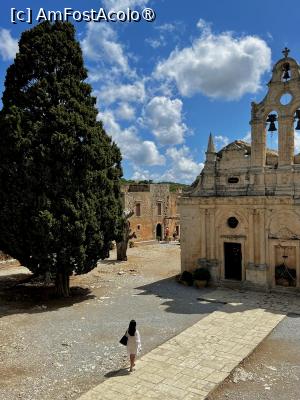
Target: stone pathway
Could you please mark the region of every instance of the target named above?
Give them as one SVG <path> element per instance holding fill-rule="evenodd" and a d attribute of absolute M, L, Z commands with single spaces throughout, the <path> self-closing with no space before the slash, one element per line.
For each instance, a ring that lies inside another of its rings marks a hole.
<path fill-rule="evenodd" d="M 135 371 L 131 374 L 125 369 L 108 374 L 111 377 L 81 397 L 80 400 L 127 400 L 132 397 L 136 400 L 148 400 L 152 399 L 169 400 L 204 400 L 208 394 L 220 384 L 240 362 L 250 354 L 257 346 L 276 326 L 285 316 L 289 312 L 300 312 L 300 298 L 296 297 L 221 289 L 201 291 L 201 301 L 216 301 L 229 302 L 219 310 L 212 313 L 178 335 L 150 352 L 137 361 Z"/>

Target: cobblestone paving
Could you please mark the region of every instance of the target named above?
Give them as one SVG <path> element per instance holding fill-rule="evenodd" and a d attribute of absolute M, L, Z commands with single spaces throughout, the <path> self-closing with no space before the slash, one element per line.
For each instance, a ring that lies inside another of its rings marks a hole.
<path fill-rule="evenodd" d="M 130 374 L 125 369 L 111 375 L 107 380 L 84 395 L 79 400 L 124 400 L 131 396 L 138 400 L 158 399 L 163 400 L 204 400 L 208 394 L 220 384 L 241 361 L 249 355 L 289 312 L 300 313 L 300 298 L 296 296 L 269 294 L 223 289 L 201 291 L 201 301 L 220 301 L 228 303 L 183 332 L 145 355 L 137 363 L 135 371 Z"/>

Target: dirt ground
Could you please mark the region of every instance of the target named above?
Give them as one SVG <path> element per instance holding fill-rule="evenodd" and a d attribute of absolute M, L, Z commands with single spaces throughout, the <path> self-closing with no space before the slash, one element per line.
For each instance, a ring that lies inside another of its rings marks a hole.
<path fill-rule="evenodd" d="M 17 289 L 12 287 L 16 280 L 29 276 L 27 270 L 12 263 L 0 265 L 0 399 L 11 400 L 52 400 L 75 399 L 111 375 L 117 370 L 127 365 L 126 349 L 118 343 L 132 318 L 136 319 L 142 339 L 143 354 L 195 323 L 220 306 L 216 304 L 203 304 L 197 300 L 199 293 L 196 288 L 188 288 L 176 283 L 174 276 L 180 272 L 180 248 L 178 244 L 158 244 L 128 249 L 129 262 L 115 262 L 116 254 L 112 251 L 110 259 L 99 263 L 98 267 L 88 274 L 82 276 L 72 277 L 71 283 L 74 295 L 69 300 L 52 300 L 45 288 L 25 286 Z"/>

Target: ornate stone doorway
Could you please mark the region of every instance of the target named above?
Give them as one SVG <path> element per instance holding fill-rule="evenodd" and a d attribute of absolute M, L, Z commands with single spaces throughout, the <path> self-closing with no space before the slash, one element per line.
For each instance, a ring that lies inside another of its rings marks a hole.
<path fill-rule="evenodd" d="M 224 253 L 225 279 L 241 281 L 242 279 L 242 255 L 241 244 L 239 243 L 233 243 L 225 242 L 224 245 Z"/>

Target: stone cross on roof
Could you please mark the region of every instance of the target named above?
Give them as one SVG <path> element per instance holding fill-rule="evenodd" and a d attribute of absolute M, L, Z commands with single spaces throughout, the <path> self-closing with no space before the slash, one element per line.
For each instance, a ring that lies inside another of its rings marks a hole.
<path fill-rule="evenodd" d="M 287 58 L 289 54 L 290 50 L 290 48 L 289 50 L 286 46 L 282 52 L 284 54 L 285 58 Z"/>

